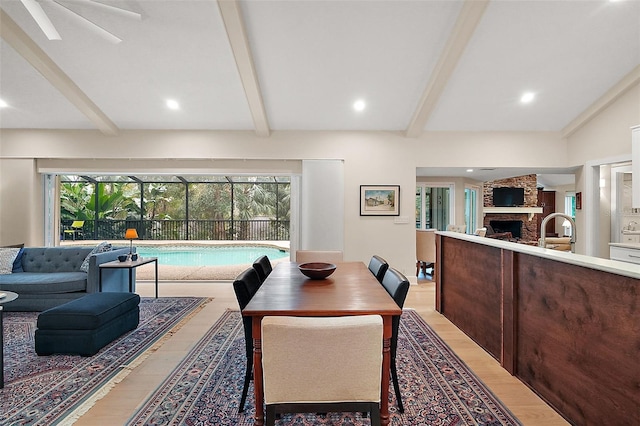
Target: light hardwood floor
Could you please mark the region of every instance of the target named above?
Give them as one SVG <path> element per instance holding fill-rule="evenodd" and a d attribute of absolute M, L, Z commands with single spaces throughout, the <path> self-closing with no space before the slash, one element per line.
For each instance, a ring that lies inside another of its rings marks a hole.
<path fill-rule="evenodd" d="M 198 314 L 194 316 L 156 351 L 150 354 L 146 359 L 82 416 L 75 425 L 124 425 L 150 392 L 154 390 L 175 366 L 227 308 L 238 309 L 231 282 L 201 282 L 160 282 L 160 296 L 201 296 L 214 298 Z M 432 282 L 421 279 L 417 285 L 412 285 L 404 307 L 415 309 L 438 334 L 491 390 L 518 418 L 525 425 L 566 425 L 569 424 L 517 379 L 508 374 L 496 361 L 445 318 L 434 310 L 435 288 Z M 137 282 L 137 292 L 142 296 L 153 297 L 154 287 L 152 282 Z"/>

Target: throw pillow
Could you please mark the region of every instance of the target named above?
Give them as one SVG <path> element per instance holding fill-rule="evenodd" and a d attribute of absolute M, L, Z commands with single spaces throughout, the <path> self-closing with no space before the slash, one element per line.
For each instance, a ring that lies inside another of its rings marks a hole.
<path fill-rule="evenodd" d="M 20 250 L 19 248 L 0 248 L 0 274 L 11 274 L 13 267 L 13 263 Z"/>
<path fill-rule="evenodd" d="M 12 269 L 12 273 L 19 273 L 24 272 L 22 265 L 22 258 L 24 254 L 24 248 L 20 248 L 18 253 L 13 263 Z"/>
<path fill-rule="evenodd" d="M 99 253 L 108 252 L 112 250 L 112 245 L 106 241 L 99 244 L 87 255 L 80 267 L 80 270 L 88 273 L 89 269 L 89 265 L 90 257 L 95 254 Z"/>

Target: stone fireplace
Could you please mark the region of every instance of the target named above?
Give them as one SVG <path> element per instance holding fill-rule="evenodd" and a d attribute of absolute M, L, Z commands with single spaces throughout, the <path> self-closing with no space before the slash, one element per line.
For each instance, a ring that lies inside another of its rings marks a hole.
<path fill-rule="evenodd" d="M 534 173 L 533 175 L 520 176 L 512 178 L 485 182 L 483 190 L 485 212 L 484 221 L 484 225 L 491 225 L 495 232 L 511 232 L 514 238 L 523 242 L 536 242 L 538 238 L 537 222 L 536 218 L 537 214 L 531 213 L 532 208 L 537 208 L 537 177 Z M 513 187 L 524 188 L 524 207 L 520 208 L 515 207 L 509 208 L 505 208 L 495 207 L 493 203 L 493 187 Z"/>
<path fill-rule="evenodd" d="M 522 237 L 522 228 L 523 222 L 520 220 L 490 220 L 489 223 L 493 229 L 497 233 L 510 232 L 514 238 L 521 239 Z"/>

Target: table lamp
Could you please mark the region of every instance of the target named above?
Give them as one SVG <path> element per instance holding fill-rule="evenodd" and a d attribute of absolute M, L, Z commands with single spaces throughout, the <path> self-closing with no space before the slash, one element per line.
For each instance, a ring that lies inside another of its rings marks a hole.
<path fill-rule="evenodd" d="M 131 240 L 130 241 L 130 251 L 129 255 L 131 258 L 132 254 L 132 247 L 133 239 L 139 239 L 136 228 L 128 228 L 130 229 L 126 229 L 125 235 L 125 239 Z"/>

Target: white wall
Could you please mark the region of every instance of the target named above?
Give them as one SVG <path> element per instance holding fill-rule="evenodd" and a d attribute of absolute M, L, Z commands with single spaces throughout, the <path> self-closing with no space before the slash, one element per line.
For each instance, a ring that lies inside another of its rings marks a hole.
<path fill-rule="evenodd" d="M 301 187 L 301 206 L 300 249 L 307 250 L 331 250 L 344 251 L 344 223 L 342 219 L 344 215 L 344 166 L 341 160 L 304 160 Z"/>
<path fill-rule="evenodd" d="M 631 158 L 631 127 L 640 124 L 640 86 L 636 85 L 610 105 L 567 139 L 567 146 L 569 154 L 568 160 L 570 165 L 583 166 L 576 174 L 576 192 L 582 192 L 583 204 L 583 209 L 576 212 L 577 234 L 576 251 L 580 253 L 589 253 L 585 245 L 591 240 L 596 248 L 592 255 L 604 256 L 603 247 L 609 240 L 609 231 L 604 234 L 598 234 L 599 230 L 604 229 L 603 222 L 606 227 L 611 219 L 606 207 L 600 203 L 600 191 L 597 183 L 591 182 L 592 192 L 588 193 L 589 187 L 587 180 L 591 174 L 585 169 L 592 168 L 593 163 L 604 164 L 609 160 Z M 586 215 L 588 211 L 593 211 L 588 219 Z M 593 241 L 593 235 L 597 235 L 597 241 Z"/>
<path fill-rule="evenodd" d="M 0 160 L 0 245 L 10 245 L 24 243 L 28 245 L 34 245 L 41 244 L 43 238 L 44 216 L 42 185 L 42 177 L 35 172 L 35 159 L 6 159 Z"/>
<path fill-rule="evenodd" d="M 247 169 L 253 166 L 274 172 L 300 173 L 302 160 L 335 159 L 344 161 L 344 245 L 345 259 L 366 261 L 374 254 L 379 254 L 388 260 L 392 266 L 412 277 L 415 269 L 415 236 L 414 227 L 416 167 L 567 167 L 566 144 L 557 133 L 542 132 L 520 133 L 489 133 L 439 132 L 427 133 L 414 140 L 393 132 L 273 132 L 269 138 L 258 138 L 253 132 L 191 131 L 123 131 L 116 137 L 105 136 L 95 131 L 1 130 L 0 163 L 3 188 L 0 197 L 0 244 L 10 243 L 15 239 L 28 240 L 31 245 L 42 244 L 42 207 L 33 205 L 34 194 L 40 195 L 41 190 L 34 176 L 36 169 L 33 159 L 38 159 L 44 171 L 61 167 L 94 171 L 119 170 L 137 173 L 165 171 L 169 173 L 191 167 L 194 173 L 230 172 L 237 168 Z M 362 184 L 400 185 L 400 216 L 408 219 L 406 223 L 398 223 L 394 217 L 359 216 L 359 189 Z M 12 167 L 13 161 L 24 162 L 30 167 Z M 23 193 L 10 188 L 33 185 Z M 34 215 L 25 219 L 25 210 Z M 464 210 L 456 207 L 456 215 Z"/>
<path fill-rule="evenodd" d="M 588 161 L 631 154 L 631 127 L 640 124 L 640 84 L 630 90 L 577 131 L 567 139 L 567 147 L 569 151 L 569 162 L 573 165 L 585 165 Z"/>

